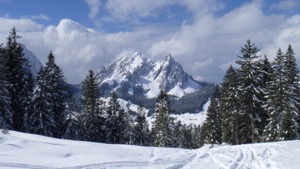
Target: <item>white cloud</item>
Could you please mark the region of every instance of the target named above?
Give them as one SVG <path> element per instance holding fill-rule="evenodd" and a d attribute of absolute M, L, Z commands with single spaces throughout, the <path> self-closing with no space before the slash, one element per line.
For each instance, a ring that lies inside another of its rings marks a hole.
<path fill-rule="evenodd" d="M 37 23 L 29 19 L 24 18 L 22 19 L 1 18 L 0 16 L 0 22 L 2 26 L 0 28 L 0 32 L 6 31 L 7 33 L 11 28 L 15 27 L 20 31 L 34 31 L 41 30 L 43 27 L 43 25 Z"/>
<path fill-rule="evenodd" d="M 101 3 L 100 0 L 86 0 L 86 2 L 88 5 L 90 10 L 89 14 L 89 18 L 92 20 L 94 20 L 96 16 L 99 12 Z"/>
<path fill-rule="evenodd" d="M 144 56 L 156 59 L 160 59 L 169 53 L 179 62 L 183 65 L 184 69 L 193 76 L 201 76 L 204 80 L 217 82 L 221 81 L 228 66 L 234 62 L 240 53 L 240 47 L 249 39 L 256 43 L 257 47 L 261 49 L 261 54 L 266 54 L 272 59 L 280 46 L 284 51 L 290 42 L 296 52 L 296 56 L 300 61 L 300 15 L 289 17 L 278 15 L 268 15 L 264 14 L 260 1 L 253 1 L 230 11 L 219 17 L 214 16 L 211 7 L 205 7 L 207 12 L 198 14 L 195 9 L 194 20 L 190 23 L 184 23 L 180 26 L 170 28 L 165 25 L 138 27 L 131 31 L 126 31 L 115 33 L 105 33 L 87 28 L 76 22 L 66 19 L 62 19 L 57 25 L 43 26 L 32 20 L 28 19 L 22 19 L 0 18 L 0 25 L 7 25 L 7 27 L 0 27 L 0 36 L 4 43 L 10 29 L 14 26 L 23 37 L 21 41 L 38 56 L 44 64 L 50 49 L 55 54 L 57 62 L 63 69 L 66 76 L 71 83 L 80 83 L 89 69 L 97 69 L 112 62 L 118 54 L 127 50 L 133 50 L 140 51 Z M 167 2 L 163 1 L 162 4 L 156 4 L 148 9 L 144 6 L 147 15 L 151 15 L 151 11 L 158 10 L 160 6 L 166 5 Z M 133 14 L 130 9 L 135 9 L 134 7 L 119 7 L 124 9 L 124 15 L 129 16 Z M 194 1 L 185 0 L 184 3 L 190 3 L 192 9 Z M 120 6 L 125 5 L 123 1 L 118 1 Z M 142 13 L 139 8 L 137 13 Z M 113 0 L 109 3 L 118 2 Z M 127 2 L 132 4 L 133 0 Z"/>
<path fill-rule="evenodd" d="M 41 15 L 30 16 L 29 18 L 31 18 L 33 20 L 43 20 L 47 21 L 51 19 L 47 16 L 43 14 L 39 14 Z"/>
<path fill-rule="evenodd" d="M 276 10 L 286 10 L 295 9 L 293 8 L 299 7 L 300 3 L 299 0 L 281 0 L 280 2 L 271 6 L 271 9 Z"/>
<path fill-rule="evenodd" d="M 136 19 L 141 17 L 152 16 L 156 14 L 155 10 L 159 9 L 169 4 L 173 4 L 176 0 L 161 0 L 153 2 L 153 0 L 125 0 L 127 1 L 121 0 L 111 0 L 106 3 L 106 7 L 113 17 L 122 20 L 132 19 Z"/>
<path fill-rule="evenodd" d="M 197 70 L 203 70 L 208 69 L 206 68 L 211 66 L 213 62 L 213 58 L 210 58 L 206 60 L 201 62 L 194 62 L 192 66 L 192 69 L 199 71 Z"/>
<path fill-rule="evenodd" d="M 131 21 L 136 20 L 134 21 L 139 21 L 141 18 L 157 16 L 160 11 L 167 11 L 170 6 L 175 5 L 180 5 L 186 7 L 186 9 L 193 13 L 197 16 L 199 15 L 203 15 L 209 12 L 213 12 L 223 8 L 224 5 L 222 0 L 214 0 L 210 1 L 204 0 L 161 0 L 153 2 L 153 0 L 125 0 L 127 1 L 121 0 L 110 0 L 106 2 L 108 3 L 103 4 L 104 6 L 110 14 L 111 18 L 118 19 L 124 21 L 130 20 Z M 180 10 L 176 12 L 181 12 Z M 106 21 L 110 19 L 106 19 Z"/>
<path fill-rule="evenodd" d="M 27 31 L 34 32 L 39 31 L 43 29 L 43 25 L 39 24 L 35 22 L 30 19 L 25 18 L 19 19 L 5 18 L 7 17 L 1 18 L 0 16 L 0 25 L 3 25 L 1 26 L 0 27 L 0 44 L 3 43 L 5 44 L 6 39 L 8 36 L 10 30 L 14 27 L 15 27 L 18 32 L 29 32 Z"/>

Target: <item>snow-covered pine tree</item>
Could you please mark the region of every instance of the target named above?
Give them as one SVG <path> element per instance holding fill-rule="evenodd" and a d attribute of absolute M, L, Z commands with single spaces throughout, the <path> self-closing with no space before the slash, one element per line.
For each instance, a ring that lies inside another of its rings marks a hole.
<path fill-rule="evenodd" d="M 174 126 L 173 133 L 174 146 L 175 147 L 183 148 L 183 141 L 184 139 L 182 129 L 182 125 L 180 120 L 176 122 Z"/>
<path fill-rule="evenodd" d="M 45 72 L 42 67 L 41 68 L 37 75 L 36 80 L 33 96 L 32 105 L 33 103 L 33 110 L 31 114 L 29 116 L 29 123 L 31 124 L 29 129 L 31 133 L 36 134 L 48 136 L 52 137 L 54 134 L 53 132 L 56 126 L 55 125 L 54 116 L 52 110 L 53 105 L 50 98 L 51 94 L 51 87 L 49 86 L 45 76 Z"/>
<path fill-rule="evenodd" d="M 239 77 L 237 71 L 231 66 L 230 66 L 227 71 L 224 77 L 223 82 L 221 86 L 221 108 L 222 114 L 221 118 L 222 128 L 222 138 L 223 142 L 229 143 L 232 144 L 239 144 L 239 116 L 238 111 L 239 113 L 239 106 L 238 93 L 237 86 L 238 88 Z"/>
<path fill-rule="evenodd" d="M 153 128 L 154 146 L 163 147 L 172 147 L 173 145 L 172 130 L 170 126 L 171 120 L 170 116 L 169 118 L 170 108 L 170 102 L 169 102 L 167 94 L 162 90 L 160 90 L 160 94 L 159 92 L 156 102 L 155 109 L 155 120 L 153 126 Z"/>
<path fill-rule="evenodd" d="M 299 93 L 298 70 L 296 64 L 296 59 L 295 59 L 293 50 L 290 45 L 285 55 L 279 48 L 273 65 L 273 74 L 272 79 L 268 85 L 268 90 L 266 94 L 267 101 L 265 107 L 268 111 L 269 115 L 268 124 L 265 129 L 264 135 L 265 141 L 293 140 L 298 138 L 298 130 L 299 126 L 297 121 L 299 116 L 299 111 L 298 107 L 300 98 L 299 100 L 298 91 Z"/>
<path fill-rule="evenodd" d="M 267 120 L 268 124 L 266 126 L 264 130 L 263 139 L 268 142 L 272 141 L 276 141 L 280 140 L 281 122 L 282 114 L 285 110 L 284 104 L 283 104 L 285 101 L 284 90 L 286 87 L 286 78 L 284 75 L 284 55 L 281 49 L 279 48 L 274 62 L 272 66 L 273 70 L 272 77 L 271 75 L 271 79 L 267 84 L 267 89 L 265 94 L 266 102 L 264 106 L 268 113 L 269 118 Z"/>
<path fill-rule="evenodd" d="M 25 104 L 26 109 L 24 117 L 24 131 L 30 133 L 31 131 L 31 125 L 32 125 L 30 121 L 30 116 L 33 111 L 33 102 L 32 104 L 34 90 L 35 80 L 32 74 L 33 73 L 29 73 L 27 80 L 27 89 L 26 94 L 27 92 L 27 98 Z"/>
<path fill-rule="evenodd" d="M 67 91 L 65 79 L 63 73 L 61 69 L 55 62 L 55 58 L 52 52 L 53 51 L 50 51 L 46 65 L 44 68 L 44 72 L 49 88 L 51 94 L 49 99 L 52 103 L 53 107 L 51 109 L 53 113 L 56 127 L 54 130 L 54 137 L 61 138 L 64 130 L 63 126 L 64 118 L 65 120 L 64 113 L 65 105 L 67 93 Z"/>
<path fill-rule="evenodd" d="M 194 139 L 194 147 L 192 148 L 199 148 L 203 146 L 204 144 L 204 127 L 200 125 L 198 125 L 196 126 L 195 124 L 194 129 L 193 135 Z"/>
<path fill-rule="evenodd" d="M 261 100 L 261 104 L 264 105 L 266 102 L 266 97 L 265 97 L 268 86 L 268 84 L 272 79 L 272 75 L 273 71 L 272 66 L 265 54 L 264 59 L 259 60 L 258 65 L 259 69 L 258 78 L 259 85 L 261 89 L 261 94 L 259 100 Z M 265 109 L 263 105 L 261 108 L 262 108 L 260 117 L 259 128 L 263 130 L 259 130 L 259 135 L 263 136 L 263 131 L 267 124 L 268 124 L 267 120 L 269 117 L 268 118 L 268 113 Z M 261 140 L 263 140 L 262 138 Z"/>
<path fill-rule="evenodd" d="M 295 54 L 290 44 L 285 55 L 284 64 L 286 80 L 287 80 L 287 88 L 285 88 L 284 92 L 286 96 L 286 102 L 287 102 L 286 106 L 287 110 L 283 112 L 282 119 L 282 123 L 281 140 L 291 140 L 298 139 L 299 135 L 298 134 L 299 126 L 298 122 L 299 114 L 299 100 L 300 102 L 299 91 L 300 87 L 299 86 L 299 71 L 297 67 L 296 61 Z"/>
<path fill-rule="evenodd" d="M 261 57 L 257 55 L 259 49 L 248 39 L 246 43 L 241 49 L 242 56 L 237 56 L 241 59 L 235 62 L 240 65 L 238 72 L 240 75 L 239 88 L 238 86 L 239 94 L 240 106 L 239 113 L 241 118 L 240 121 L 240 143 L 254 143 L 260 141 L 260 136 L 261 130 L 259 123 L 261 121 L 262 107 L 260 99 L 263 93 L 263 92 L 259 85 L 259 79 L 258 75 L 260 70 L 257 63 L 259 58 Z"/>
<path fill-rule="evenodd" d="M 125 120 L 124 119 L 125 112 L 122 108 L 120 104 L 117 99 L 118 99 L 117 95 L 114 91 L 111 93 L 111 97 L 108 103 L 107 112 L 107 117 L 105 122 L 106 130 L 106 141 L 107 143 L 118 144 L 123 143 L 124 139 Z"/>
<path fill-rule="evenodd" d="M 137 117 L 135 118 L 135 122 L 133 128 L 133 142 L 135 145 L 148 146 L 150 145 L 150 132 L 148 124 L 146 120 L 145 113 L 144 109 L 143 108 L 139 106 L 138 109 L 137 113 Z"/>
<path fill-rule="evenodd" d="M 124 133 L 122 141 L 122 144 L 126 144 L 133 145 L 134 143 L 133 122 L 132 116 L 126 111 L 124 111 L 123 117 L 120 117 L 124 119 L 123 122 L 124 120 Z"/>
<path fill-rule="evenodd" d="M 8 59 L 7 66 L 8 71 L 7 72 L 8 82 L 10 85 L 9 92 L 11 99 L 11 106 L 13 114 L 13 129 L 19 131 L 25 131 L 24 122 L 24 116 L 27 110 L 28 110 L 27 106 L 29 102 L 28 93 L 31 89 L 26 88 L 30 85 L 27 85 L 30 72 L 30 67 L 28 59 L 24 57 L 22 45 L 16 41 L 22 36 L 17 35 L 15 27 L 10 32 L 7 42 L 6 49 Z"/>
<path fill-rule="evenodd" d="M 7 66 L 6 68 L 7 62 L 7 54 L 3 47 L 0 44 L 0 128 L 4 130 L 12 129 L 13 125 L 13 114 L 11 108 L 10 98 L 9 91 L 9 85 L 7 77 Z"/>
<path fill-rule="evenodd" d="M 189 125 L 184 124 L 182 127 L 182 133 L 181 131 L 183 139 L 182 142 L 182 148 L 190 149 L 193 148 L 192 132 L 192 127 L 193 126 Z"/>
<path fill-rule="evenodd" d="M 210 100 L 210 104 L 207 111 L 207 116 L 205 122 L 205 134 L 206 132 L 205 142 L 208 144 L 212 144 L 212 146 L 215 144 L 221 144 L 222 142 L 222 137 L 221 120 L 221 116 L 219 100 L 218 88 L 217 87 L 216 91 Z"/>
<path fill-rule="evenodd" d="M 64 129 L 65 129 L 64 133 L 62 137 L 63 139 L 78 140 L 83 140 L 84 138 L 84 132 L 82 119 L 82 114 L 80 113 L 75 112 L 75 108 L 76 109 L 74 104 L 75 102 L 72 97 L 73 96 L 69 96 L 67 100 L 65 111 L 66 117 L 64 123 Z"/>
<path fill-rule="evenodd" d="M 288 101 L 289 95 L 288 97 L 289 92 L 287 92 L 288 86 L 288 82 L 286 74 L 287 68 L 286 70 L 285 63 L 285 56 L 280 48 L 279 48 L 274 62 L 272 66 L 273 68 L 273 72 L 271 81 L 268 84 L 268 86 L 266 94 L 267 101 L 265 106 L 264 106 L 268 112 L 269 115 L 268 124 L 265 128 L 264 133 L 264 140 L 269 142 L 270 141 L 277 141 L 281 140 L 283 114 L 286 114 L 287 111 L 289 111 L 289 106 L 290 106 Z"/>
<path fill-rule="evenodd" d="M 105 138 L 105 132 L 104 123 L 105 119 L 104 117 L 105 113 L 103 107 L 104 107 L 104 103 L 100 98 L 100 91 L 99 91 L 97 79 L 94 72 L 90 69 L 89 71 L 81 86 L 83 92 L 82 96 L 83 110 L 83 121 L 85 133 L 85 140 L 89 141 L 98 142 L 104 142 Z"/>

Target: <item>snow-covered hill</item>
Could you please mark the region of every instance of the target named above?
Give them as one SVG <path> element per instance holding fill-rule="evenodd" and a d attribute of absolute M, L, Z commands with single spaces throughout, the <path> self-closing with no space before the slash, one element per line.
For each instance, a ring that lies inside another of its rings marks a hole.
<path fill-rule="evenodd" d="M 99 80 L 100 86 L 105 86 L 110 89 L 117 90 L 125 92 L 130 95 L 136 94 L 140 95 L 144 95 L 148 98 L 156 97 L 160 89 L 162 89 L 168 93 L 168 94 L 180 97 L 184 96 L 185 94 L 194 92 L 200 89 L 202 86 L 183 70 L 182 66 L 173 59 L 171 55 L 166 56 L 165 58 L 159 61 L 155 62 L 142 56 L 142 54 L 138 52 L 133 52 L 135 53 L 125 54 L 121 56 L 108 66 L 102 67 L 97 72 Z"/>
<path fill-rule="evenodd" d="M 212 148 L 208 145 L 196 150 L 190 150 L 171 148 L 146 147 L 125 145 L 114 145 L 74 141 L 56 139 L 40 136 L 10 131 L 10 134 L 5 135 L 0 131 L 0 168 L 28 168 L 33 169 L 58 168 L 81 169 L 79 168 L 123 169 L 151 169 L 155 168 L 190 169 L 199 169 L 203 168 L 216 169 L 224 168 L 225 169 L 288 169 L 298 169 L 300 165 L 300 141 L 290 141 L 271 143 L 251 144 L 234 146 L 226 145 L 216 146 Z"/>

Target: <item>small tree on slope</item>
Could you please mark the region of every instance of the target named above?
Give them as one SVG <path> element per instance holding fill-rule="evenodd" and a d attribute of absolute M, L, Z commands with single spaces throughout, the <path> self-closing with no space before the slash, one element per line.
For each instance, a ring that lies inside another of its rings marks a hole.
<path fill-rule="evenodd" d="M 150 132 L 148 124 L 146 120 L 145 113 L 142 107 L 139 107 L 138 109 L 137 116 L 135 120 L 135 123 L 133 128 L 134 140 L 133 138 L 134 142 L 135 145 L 148 146 L 150 145 L 150 141 L 149 136 L 150 138 Z"/>
<path fill-rule="evenodd" d="M 124 119 L 125 112 L 121 107 L 117 99 L 119 99 L 118 98 L 115 92 L 111 92 L 111 97 L 108 103 L 107 112 L 107 117 L 105 122 L 106 128 L 106 141 L 107 143 L 118 144 L 123 143 L 124 140 L 125 118 Z"/>
<path fill-rule="evenodd" d="M 221 115 L 219 109 L 220 111 L 220 106 L 218 102 L 218 95 L 216 94 L 214 94 L 210 101 L 210 104 L 207 111 L 207 117 L 205 123 L 205 134 L 206 132 L 205 142 L 209 144 L 212 144 L 212 146 L 215 144 L 221 144 L 222 140 L 222 134 L 220 117 Z"/>
<path fill-rule="evenodd" d="M 235 69 L 231 66 L 230 66 L 225 75 L 224 78 L 221 88 L 221 103 L 222 101 L 221 108 L 222 114 L 221 118 L 222 124 L 222 138 L 223 142 L 229 143 L 232 144 L 239 144 L 239 120 L 240 118 L 238 113 L 239 111 L 239 107 L 238 92 L 237 88 L 239 79 L 238 74 Z"/>
<path fill-rule="evenodd" d="M 172 135 L 172 131 L 170 126 L 171 120 L 169 116 L 170 110 L 170 105 L 167 94 L 163 91 L 161 90 L 157 98 L 155 108 L 155 120 L 153 125 L 154 141 L 154 145 L 160 147 L 169 147 L 173 146 Z"/>
<path fill-rule="evenodd" d="M 48 56 L 48 60 L 44 69 L 45 79 L 46 77 L 47 81 L 51 95 L 49 97 L 51 98 L 49 98 L 52 104 L 51 111 L 53 112 L 55 123 L 56 128 L 54 130 L 54 136 L 60 138 L 62 135 L 64 130 L 63 125 L 63 124 L 65 117 L 64 115 L 65 107 L 67 92 L 66 84 L 63 73 L 60 67 L 55 63 L 55 59 L 53 54 L 51 51 Z"/>
<path fill-rule="evenodd" d="M 47 80 L 45 76 L 43 68 L 41 68 L 37 75 L 36 80 L 33 97 L 33 112 L 30 114 L 29 119 L 31 126 L 29 129 L 31 133 L 53 137 L 54 135 L 55 124 L 54 117 L 52 110 L 53 104 L 50 99 L 51 93 L 49 88 L 51 88 L 48 84 Z"/>
<path fill-rule="evenodd" d="M 83 107 L 83 121 L 85 133 L 85 139 L 88 141 L 99 142 L 103 142 L 105 139 L 104 118 L 104 112 L 105 114 L 103 107 L 104 103 L 100 100 L 100 92 L 99 92 L 97 79 L 93 71 L 91 70 L 90 69 L 86 77 L 82 83 L 82 87 L 83 93 L 82 97 Z"/>
<path fill-rule="evenodd" d="M 241 118 L 240 121 L 241 122 L 240 129 L 240 143 L 254 143 L 260 141 L 260 135 L 261 131 L 260 124 L 263 109 L 262 108 L 262 100 L 259 100 L 263 94 L 263 90 L 259 86 L 260 83 L 258 75 L 260 71 L 257 62 L 260 57 L 257 54 L 259 50 L 257 48 L 249 39 L 241 50 L 242 56 L 238 57 L 241 59 L 236 62 L 240 65 L 238 72 L 240 76 L 239 80 L 240 80 L 238 88 L 239 92 L 240 107 L 239 112 Z"/>

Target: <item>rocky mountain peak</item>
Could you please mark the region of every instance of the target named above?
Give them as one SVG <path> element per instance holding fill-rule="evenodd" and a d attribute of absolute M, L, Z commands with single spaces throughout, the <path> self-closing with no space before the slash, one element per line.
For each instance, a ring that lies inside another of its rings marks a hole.
<path fill-rule="evenodd" d="M 140 52 L 134 52 L 126 55 L 122 55 L 112 63 L 110 65 L 103 67 L 99 69 L 97 74 L 99 79 L 100 86 L 105 86 L 112 90 L 118 89 L 133 95 L 138 89 L 140 95 L 145 95 L 149 98 L 156 97 L 160 89 L 164 90 L 170 94 L 180 97 L 188 93 L 198 90 L 201 86 L 190 76 L 185 72 L 180 64 L 176 62 L 170 54 L 165 57 L 161 61 L 154 62 L 149 59 L 145 58 Z"/>

